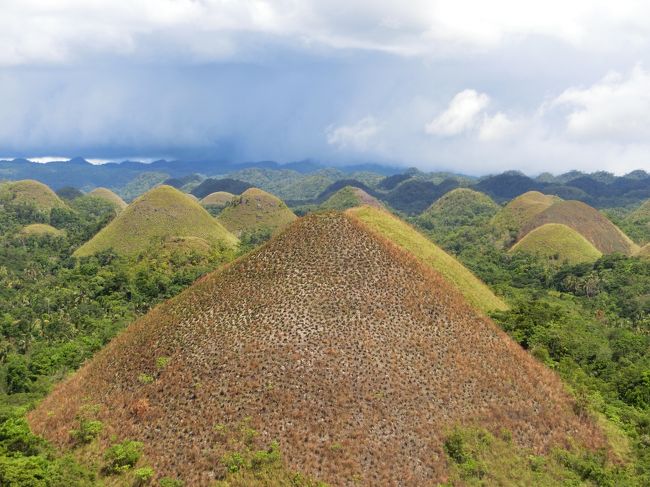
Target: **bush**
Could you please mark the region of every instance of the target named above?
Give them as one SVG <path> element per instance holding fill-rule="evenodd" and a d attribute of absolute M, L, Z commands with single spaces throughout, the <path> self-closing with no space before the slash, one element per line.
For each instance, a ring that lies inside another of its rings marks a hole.
<path fill-rule="evenodd" d="M 160 487 L 183 487 L 184 484 L 183 481 L 177 479 L 173 479 L 168 477 L 163 477 L 165 478 L 160 479 L 159 483 Z"/>
<path fill-rule="evenodd" d="M 98 420 L 80 418 L 79 423 L 79 429 L 70 431 L 70 434 L 77 444 L 85 444 L 89 443 L 99 435 L 103 429 L 103 423 Z"/>
<path fill-rule="evenodd" d="M 105 459 L 106 463 L 105 470 L 108 473 L 121 473 L 130 469 L 136 464 L 142 455 L 143 447 L 143 443 L 130 440 L 126 440 L 121 443 L 111 446 L 105 454 Z"/>
<path fill-rule="evenodd" d="M 148 466 L 139 468 L 134 471 L 134 476 L 136 480 L 135 483 L 136 486 L 141 486 L 149 484 L 154 475 L 154 471 L 152 467 Z"/>

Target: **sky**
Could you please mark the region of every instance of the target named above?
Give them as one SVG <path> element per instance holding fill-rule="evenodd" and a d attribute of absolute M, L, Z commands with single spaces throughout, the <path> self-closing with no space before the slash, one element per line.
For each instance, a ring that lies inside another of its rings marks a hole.
<path fill-rule="evenodd" d="M 408 0 L 0 0 L 0 156 L 40 158 L 81 156 L 95 161 L 173 159 L 274 160 L 282 162 L 310 159 L 334 165 L 370 162 L 480 175 L 514 169 L 527 173 L 606 170 L 618 174 L 650 167 L 650 3 L 641 1 L 562 0 L 530 1 Z"/>

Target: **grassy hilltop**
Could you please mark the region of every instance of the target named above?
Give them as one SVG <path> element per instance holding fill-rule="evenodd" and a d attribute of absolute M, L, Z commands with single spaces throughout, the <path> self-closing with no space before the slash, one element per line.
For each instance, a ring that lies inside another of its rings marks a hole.
<path fill-rule="evenodd" d="M 154 243 L 173 237 L 199 237 L 213 245 L 235 246 L 237 238 L 229 232 L 218 222 L 197 202 L 178 190 L 169 186 L 158 186 L 137 199 L 124 210 L 107 226 L 74 253 L 79 257 L 90 255 L 111 248 L 121 255 L 136 255 Z"/>
<path fill-rule="evenodd" d="M 120 211 L 126 208 L 127 204 L 122 198 L 112 191 L 106 188 L 100 187 L 92 190 L 88 195 L 100 198 L 112 204 Z"/>
<path fill-rule="evenodd" d="M 568 226 L 561 224 L 549 223 L 536 228 L 530 232 L 510 249 L 510 253 L 519 251 L 543 257 L 553 264 L 558 265 L 563 263 L 574 264 L 585 262 L 593 262 L 602 256 L 602 253 L 580 234 Z"/>
<path fill-rule="evenodd" d="M 66 204 L 49 187 L 44 184 L 34 180 L 23 180 L 19 181 L 5 183 L 0 185 L 0 203 L 5 202 L 18 205 L 22 204 L 31 205 L 42 211 L 48 212 L 54 208 L 65 208 Z"/>
<path fill-rule="evenodd" d="M 217 220 L 227 229 L 234 234 L 239 236 L 245 233 L 266 230 L 274 233 L 284 228 L 296 219 L 296 215 L 289 209 L 283 201 L 271 194 L 256 188 L 249 188 L 238 197 L 234 197 L 218 216 Z"/>

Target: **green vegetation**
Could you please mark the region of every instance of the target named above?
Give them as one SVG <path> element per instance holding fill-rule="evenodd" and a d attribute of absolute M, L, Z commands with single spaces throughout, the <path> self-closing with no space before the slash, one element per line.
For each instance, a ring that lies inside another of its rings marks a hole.
<path fill-rule="evenodd" d="M 131 469 L 136 465 L 142 455 L 144 445 L 140 442 L 130 440 L 126 440 L 118 444 L 111 446 L 105 453 L 104 458 L 106 463 L 104 469 L 108 474 L 119 474 Z"/>
<path fill-rule="evenodd" d="M 65 235 L 63 231 L 55 228 L 50 225 L 42 223 L 34 223 L 36 224 L 31 224 L 24 227 L 19 231 L 19 235 L 27 237 L 39 236 L 43 236 L 48 235 L 54 237 L 61 237 Z"/>
<path fill-rule="evenodd" d="M 500 231 L 509 234 L 507 244 L 516 238 L 522 227 L 539 214 L 561 199 L 556 196 L 546 195 L 536 191 L 529 191 L 518 196 L 511 201 L 499 212 L 493 217 L 492 224 Z"/>
<path fill-rule="evenodd" d="M 66 204 L 47 186 L 35 180 L 23 180 L 21 181 L 11 182 L 0 185 L 0 204 L 16 206 L 19 205 L 30 205 L 43 212 L 48 213 L 55 208 L 65 208 Z"/>
<path fill-rule="evenodd" d="M 364 206 L 347 211 L 374 231 L 379 233 L 401 247 L 410 252 L 424 263 L 438 272 L 453 284 L 465 297 L 471 304 L 484 311 L 501 310 L 506 309 L 507 305 L 458 261 L 452 256 L 442 250 L 405 222 L 393 216 L 385 211 L 370 207 Z"/>
<path fill-rule="evenodd" d="M 111 249 L 120 255 L 132 256 L 141 253 L 150 246 L 153 241 L 163 244 L 167 239 L 177 237 L 200 237 L 212 245 L 225 249 L 235 247 L 237 239 L 210 216 L 200 204 L 179 191 L 169 186 L 159 186 L 140 197 L 119 214 L 112 222 L 76 251 L 74 255 L 78 257 L 88 256 Z"/>
<path fill-rule="evenodd" d="M 114 205 L 118 211 L 124 210 L 127 206 L 126 202 L 119 196 L 115 193 L 107 188 L 99 187 L 91 191 L 88 195 L 103 199 Z"/>
<path fill-rule="evenodd" d="M 116 193 L 126 202 L 130 202 L 132 201 L 146 192 L 159 185 L 169 178 L 168 174 L 160 172 L 143 172 L 130 181 L 130 182 L 123 187 L 116 189 Z"/>
<path fill-rule="evenodd" d="M 565 225 L 552 223 L 540 226 L 531 231 L 511 248 L 509 252 L 524 252 L 539 256 L 556 265 L 565 263 L 576 264 L 583 262 L 594 262 L 603 255 L 587 239 L 571 228 Z"/>
<path fill-rule="evenodd" d="M 644 245 L 650 242 L 650 200 L 647 200 L 633 211 L 628 214 L 620 223 L 621 227 L 633 240 L 640 245 Z"/>
<path fill-rule="evenodd" d="M 333 210 L 337 210 L 342 211 L 347 209 L 365 205 L 377 207 L 382 207 L 381 203 L 362 189 L 350 186 L 346 186 L 333 194 L 323 203 L 320 205 L 320 209 Z"/>
<path fill-rule="evenodd" d="M 446 231 L 462 226 L 482 224 L 497 213 L 500 208 L 489 196 L 467 188 L 458 188 L 447 193 L 436 201 L 418 217 L 418 224 L 429 230 Z"/>
<path fill-rule="evenodd" d="M 240 196 L 234 197 L 218 216 L 217 220 L 227 229 L 238 236 L 262 230 L 266 230 L 273 234 L 283 229 L 296 219 L 296 215 L 277 197 L 256 188 L 249 188 Z"/>
<path fill-rule="evenodd" d="M 210 194 L 200 200 L 200 204 L 206 208 L 206 210 L 214 216 L 218 215 L 236 196 L 231 193 L 223 191 L 219 191 Z"/>

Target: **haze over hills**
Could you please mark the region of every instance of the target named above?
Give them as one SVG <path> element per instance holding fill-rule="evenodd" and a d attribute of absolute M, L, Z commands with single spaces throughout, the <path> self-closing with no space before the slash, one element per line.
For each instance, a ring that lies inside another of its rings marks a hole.
<path fill-rule="evenodd" d="M 122 255 L 136 255 L 152 245 L 159 243 L 170 237 L 199 237 L 216 246 L 232 247 L 237 243 L 237 239 L 208 213 L 200 204 L 185 194 L 170 186 L 158 186 L 143 195 L 132 203 L 111 222 L 89 241 L 76 250 L 74 255 L 79 257 L 94 254 L 101 251 L 111 249 Z"/>
<path fill-rule="evenodd" d="M 564 263 L 575 264 L 595 261 L 603 255 L 594 245 L 574 229 L 564 224 L 552 223 L 547 223 L 536 228 L 529 232 L 510 249 L 510 253 L 518 251 L 540 256 L 557 265 Z"/>
<path fill-rule="evenodd" d="M 106 445 L 111 435 L 143 441 L 146 457 L 157 473 L 183 479 L 188 485 L 203 485 L 214 481 L 216 461 L 228 447 L 215 424 L 228 431 L 239 428 L 246 417 L 259 434 L 250 440 L 258 448 L 278 439 L 289 467 L 337 486 L 358 479 L 370 485 L 400 484 L 423 485 L 444 480 L 449 470 L 442 447 L 444 432 L 458 422 L 481 425 L 496 432 L 505 426 L 513 431 L 513 441 L 541 453 L 572 438 L 593 448 L 603 445 L 603 436 L 590 420 L 577 414 L 574 403 L 555 374 L 528 355 L 489 320 L 474 310 L 447 281 L 419 260 L 349 217 L 332 212 L 301 218 L 264 247 L 202 279 L 179 296 L 158 307 L 130 327 L 50 395 L 29 416 L 33 429 L 64 448 L 82 404 L 96 404 L 97 418 L 105 424 L 99 442 Z"/>
<path fill-rule="evenodd" d="M 548 223 L 559 223 L 571 227 L 592 243 L 599 251 L 605 254 L 619 252 L 628 255 L 634 254 L 638 248 L 624 233 L 602 214 L 584 203 L 577 201 L 561 201 L 555 203 L 536 215 L 524 224 L 519 234 L 520 239 L 536 228 Z"/>

